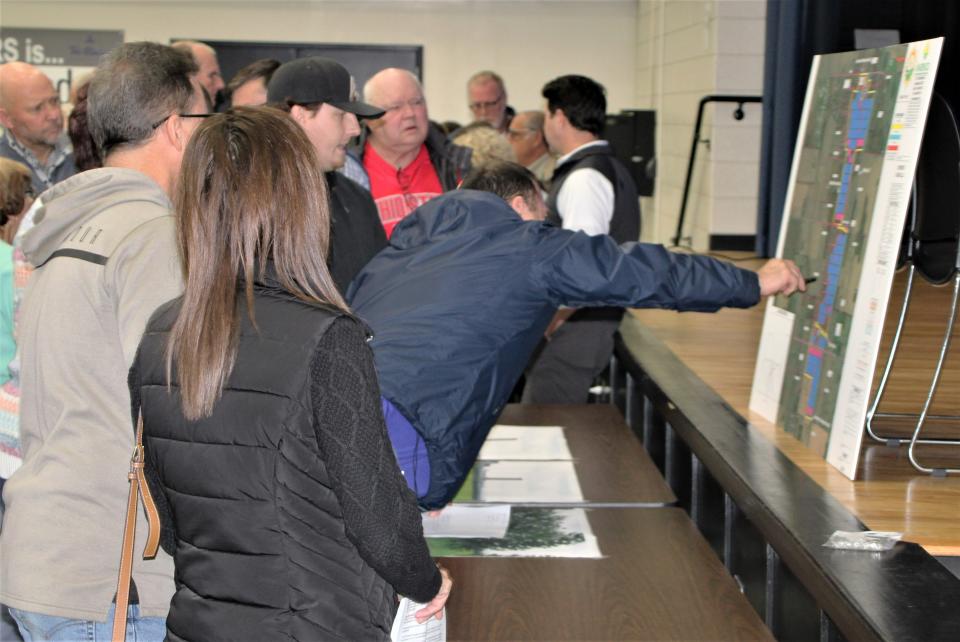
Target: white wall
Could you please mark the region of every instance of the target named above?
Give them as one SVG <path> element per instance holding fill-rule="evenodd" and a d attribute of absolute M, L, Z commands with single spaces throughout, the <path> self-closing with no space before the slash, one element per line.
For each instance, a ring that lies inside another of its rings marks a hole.
<path fill-rule="evenodd" d="M 644 200 L 644 240 L 668 242 L 675 233 L 699 100 L 707 94 L 762 94 L 765 0 L 638 0 L 637 106 L 657 110 L 658 175 L 654 198 Z M 758 185 L 761 112 L 759 105 L 747 105 L 742 122 L 731 118 L 736 105 L 714 104 L 706 107 L 701 138 L 711 142 L 699 145 L 687 207 L 683 236 L 692 238 L 694 248 L 706 249 L 710 235 L 754 235 Z"/>
<path fill-rule="evenodd" d="M 679 210 L 698 101 L 704 95 L 712 93 L 715 84 L 716 48 L 712 19 L 715 0 L 685 1 L 639 0 L 638 77 L 638 102 L 657 111 L 657 178 L 654 199 L 645 199 L 644 239 L 665 243 L 673 236 Z M 689 234 L 703 211 L 709 211 L 709 186 L 710 176 L 708 158 L 701 148 L 688 202 L 685 234 Z"/>
<path fill-rule="evenodd" d="M 710 155 L 712 162 L 712 208 L 708 231 L 713 235 L 752 235 L 756 233 L 756 221 L 761 140 L 762 108 L 761 104 L 749 104 L 744 106 L 745 118 L 738 122 L 731 116 L 735 105 L 716 105 L 713 111 Z M 756 0 L 720 0 L 717 5 L 715 26 L 717 37 L 716 93 L 730 95 L 762 95 L 763 77 L 766 5 Z"/>
<path fill-rule="evenodd" d="M 649 108 L 657 110 L 658 179 L 654 198 L 644 200 L 643 240 L 667 242 L 674 234 L 698 100 L 707 93 L 761 93 L 765 0 L 393 0 L 0 0 L 0 19 L 4 25 L 22 27 L 124 29 L 127 41 L 145 39 L 166 42 L 172 37 L 225 40 L 399 44 L 423 44 L 426 94 L 432 118 L 470 121 L 464 87 L 466 79 L 478 69 L 492 68 L 504 76 L 513 106 L 521 110 L 541 107 L 540 89 L 547 80 L 566 73 L 582 73 L 606 85 L 610 112 L 628 108 Z M 744 121 L 732 120 L 733 105 L 708 107 L 703 137 L 711 139 L 710 147 L 701 144 L 688 207 L 684 236 L 692 236 L 695 248 L 705 248 L 710 234 L 754 234 L 758 179 L 760 128 L 760 106 L 748 106 Z"/>
<path fill-rule="evenodd" d="M 580 73 L 594 78 L 606 86 L 611 110 L 633 107 L 636 77 L 634 65 L 637 3 L 633 0 L 603 0 L 583 2 L 548 0 L 519 1 L 445 0 L 420 1 L 262 0 L 195 0 L 191 2 L 146 0 L 0 0 L 3 25 L 21 27 L 123 29 L 127 41 L 145 39 L 166 42 L 172 37 L 224 40 L 391 44 L 415 44 L 424 45 L 424 81 L 431 117 L 438 120 L 453 119 L 466 122 L 472 119 L 466 106 L 465 83 L 471 73 L 489 67 L 504 76 L 511 104 L 519 110 L 541 108 L 540 88 L 549 79 L 567 73 Z"/>

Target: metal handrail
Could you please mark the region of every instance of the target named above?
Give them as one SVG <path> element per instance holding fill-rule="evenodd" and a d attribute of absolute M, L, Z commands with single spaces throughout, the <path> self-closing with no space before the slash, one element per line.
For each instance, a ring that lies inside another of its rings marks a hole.
<path fill-rule="evenodd" d="M 684 222 L 690 187 L 698 146 L 701 141 L 700 136 L 702 124 L 704 109 L 707 104 L 712 102 L 737 103 L 738 105 L 732 116 L 737 120 L 744 119 L 743 105 L 747 103 L 762 103 L 762 96 L 736 95 L 706 95 L 699 102 L 698 113 L 696 121 L 687 170 L 676 233 L 673 239 L 673 245 L 679 246 L 682 238 L 682 229 Z"/>

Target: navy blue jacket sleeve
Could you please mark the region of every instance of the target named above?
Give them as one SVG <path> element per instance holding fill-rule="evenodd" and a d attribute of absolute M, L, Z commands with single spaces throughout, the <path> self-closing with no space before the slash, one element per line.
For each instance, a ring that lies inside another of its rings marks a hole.
<path fill-rule="evenodd" d="M 619 307 L 663 308 L 685 311 L 715 311 L 722 307 L 751 307 L 760 301 L 759 279 L 755 273 L 709 257 L 671 252 L 660 245 L 637 243 L 617 244 L 611 237 L 604 235 L 589 236 L 583 233 L 552 229 L 546 232 L 549 236 L 541 245 L 534 275 L 547 289 L 558 304 L 576 307 L 614 306 Z"/>

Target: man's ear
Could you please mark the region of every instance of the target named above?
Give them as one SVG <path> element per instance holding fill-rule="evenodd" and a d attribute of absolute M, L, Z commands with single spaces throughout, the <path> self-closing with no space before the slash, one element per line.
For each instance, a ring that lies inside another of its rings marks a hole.
<path fill-rule="evenodd" d="M 522 195 L 516 195 L 507 202 L 511 208 L 525 221 L 537 220 L 528 206 Z"/>
<path fill-rule="evenodd" d="M 184 119 L 176 114 L 172 114 L 158 129 L 156 135 L 164 136 L 170 145 L 179 152 L 183 152 L 188 141 L 184 131 Z"/>
<path fill-rule="evenodd" d="M 554 119 L 559 119 L 558 124 L 566 125 L 570 123 L 569 122 L 564 112 L 561 108 L 557 108 L 552 115 Z"/>
<path fill-rule="evenodd" d="M 292 119 L 302 126 L 307 118 L 308 111 L 303 107 L 299 105 L 293 105 L 290 110 L 290 114 Z"/>
<path fill-rule="evenodd" d="M 6 109 L 0 106 L 0 124 L 6 129 L 11 129 L 10 117 Z"/>

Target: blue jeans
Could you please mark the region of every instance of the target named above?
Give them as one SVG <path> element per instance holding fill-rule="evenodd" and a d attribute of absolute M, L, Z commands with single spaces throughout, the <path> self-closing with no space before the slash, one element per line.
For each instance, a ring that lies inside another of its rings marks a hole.
<path fill-rule="evenodd" d="M 19 626 L 24 642 L 50 641 L 55 642 L 109 642 L 112 638 L 112 623 L 115 606 L 111 606 L 106 622 L 91 621 L 52 616 L 10 608 L 10 613 Z M 128 610 L 126 637 L 126 642 L 162 642 L 166 634 L 165 617 L 140 617 L 139 605 L 129 605 Z"/>
<path fill-rule="evenodd" d="M 6 606 L 0 604 L 0 642 L 20 642 L 21 638 L 18 627 L 12 619 Z M 2 524 L 2 518 L 4 511 L 4 505 L 2 499 L 2 489 L 6 479 L 0 478 L 0 524 Z"/>
<path fill-rule="evenodd" d="M 16 623 L 12 618 L 7 607 L 0 603 L 0 641 L 5 642 L 21 642 L 22 639 L 19 628 Z"/>

